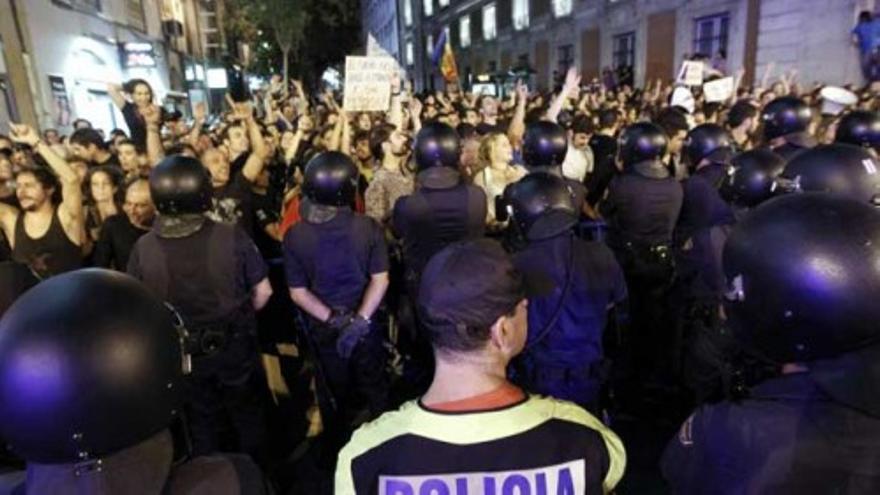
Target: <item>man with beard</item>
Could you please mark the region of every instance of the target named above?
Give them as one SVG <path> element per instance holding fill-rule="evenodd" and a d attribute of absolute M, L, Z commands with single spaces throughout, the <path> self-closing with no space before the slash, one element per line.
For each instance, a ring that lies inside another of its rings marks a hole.
<path fill-rule="evenodd" d="M 727 126 L 733 141 L 733 150 L 735 154 L 740 152 L 750 150 L 752 143 L 752 139 L 760 124 L 759 112 L 755 105 L 750 101 L 746 100 L 741 100 L 732 106 L 727 117 Z"/>
<path fill-rule="evenodd" d="M 29 145 L 47 162 L 51 170 L 41 166 L 25 169 L 16 175 L 16 194 L 22 210 L 0 203 L 0 224 L 12 248 L 13 260 L 28 264 L 42 278 L 78 268 L 82 262 L 82 247 L 84 240 L 84 232 L 82 204 L 82 192 L 77 174 L 69 164 L 52 151 L 29 126 L 12 124 L 12 137 L 16 142 Z"/>
<path fill-rule="evenodd" d="M 128 264 L 129 256 L 137 240 L 150 229 L 155 213 L 155 209 L 150 196 L 148 180 L 143 179 L 137 179 L 128 185 L 125 195 L 125 202 L 123 206 L 124 215 L 114 215 L 106 219 L 95 249 L 94 264 L 100 267 L 113 268 L 124 271 Z"/>
<path fill-rule="evenodd" d="M 69 144 L 73 155 L 87 162 L 90 167 L 105 165 L 120 166 L 118 159 L 107 148 L 104 140 L 98 132 L 92 129 L 79 129 L 72 134 L 69 140 Z"/>
<path fill-rule="evenodd" d="M 240 170 L 235 171 L 229 155 L 221 148 L 211 148 L 202 153 L 201 160 L 210 172 L 213 189 L 212 207 L 206 215 L 215 222 L 231 223 L 238 224 L 249 236 L 253 237 L 253 208 L 251 187 L 262 171 L 266 161 L 268 149 L 248 104 L 239 104 L 235 112 L 237 118 L 241 120 L 249 135 L 246 139 L 236 135 L 237 131 L 233 131 L 233 140 L 228 143 L 233 150 L 239 150 L 245 141 L 253 144 L 253 150 L 247 156 Z"/>
<path fill-rule="evenodd" d="M 412 193 L 414 186 L 413 176 L 406 171 L 406 162 L 409 152 L 410 139 L 407 134 L 391 125 L 381 125 L 371 131 L 370 140 L 370 146 L 372 154 L 380 163 L 380 167 L 374 172 L 373 179 L 365 192 L 365 204 L 366 214 L 386 226 L 390 221 L 394 206 L 398 198 Z"/>

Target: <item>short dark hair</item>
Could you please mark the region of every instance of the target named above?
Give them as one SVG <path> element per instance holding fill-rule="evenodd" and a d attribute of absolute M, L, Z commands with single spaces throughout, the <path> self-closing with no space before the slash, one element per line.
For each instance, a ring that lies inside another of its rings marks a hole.
<path fill-rule="evenodd" d="M 110 133 L 111 138 L 115 138 L 117 136 L 126 136 L 127 138 L 127 133 L 123 130 L 118 128 L 114 128 Z"/>
<path fill-rule="evenodd" d="M 131 140 L 127 138 L 125 138 L 116 143 L 117 148 L 120 146 L 126 145 L 130 145 L 136 147 L 137 147 L 135 143 Z"/>
<path fill-rule="evenodd" d="M 193 157 L 199 158 L 199 153 L 195 150 L 197 149 L 190 144 L 185 142 L 179 142 L 170 146 L 166 151 L 166 155 L 179 155 L 186 154 L 186 152 L 190 153 Z"/>
<path fill-rule="evenodd" d="M 758 109 L 750 102 L 746 100 L 740 100 L 732 106 L 728 113 L 727 119 L 727 123 L 732 129 L 739 126 L 748 119 L 758 115 Z"/>
<path fill-rule="evenodd" d="M 655 120 L 655 123 L 664 130 L 669 137 L 671 137 L 678 133 L 683 131 L 686 132 L 690 129 L 684 113 L 676 108 L 670 107 L 660 111 Z"/>
<path fill-rule="evenodd" d="M 226 126 L 221 130 L 220 137 L 221 141 L 229 139 L 229 130 L 234 127 L 239 127 L 243 129 L 247 134 L 247 128 L 243 122 L 239 121 L 233 121 Z"/>
<path fill-rule="evenodd" d="M 77 144 L 84 146 L 94 145 L 100 149 L 106 149 L 106 144 L 103 139 L 97 131 L 91 128 L 77 129 L 70 137 L 70 144 Z"/>
<path fill-rule="evenodd" d="M 609 128 L 617 124 L 619 116 L 616 110 L 610 109 L 603 109 L 598 112 L 598 124 L 600 128 Z"/>
<path fill-rule="evenodd" d="M 866 10 L 862 10 L 864 11 L 861 11 L 858 18 L 860 23 L 865 22 L 871 22 L 873 18 L 871 11 Z"/>
<path fill-rule="evenodd" d="M 88 128 L 92 128 L 92 125 L 90 121 L 84 118 L 77 118 L 72 122 L 72 126 L 75 130 L 76 129 L 79 123 L 86 123 L 88 126 Z"/>
<path fill-rule="evenodd" d="M 53 171 L 44 165 L 33 165 L 23 168 L 15 175 L 16 179 L 23 174 L 31 174 L 41 185 L 45 189 L 54 189 L 49 200 L 55 205 L 61 204 L 62 198 L 61 183 Z"/>
<path fill-rule="evenodd" d="M 583 134 L 591 134 L 595 131 L 595 127 L 592 121 L 588 116 L 584 115 L 577 115 L 573 120 L 571 126 L 571 130 L 576 134 L 580 133 Z"/>
<path fill-rule="evenodd" d="M 388 124 L 382 124 L 370 130 L 370 150 L 374 158 L 381 160 L 384 158 L 384 152 L 382 148 L 383 143 L 387 142 L 390 138 L 391 134 L 395 131 L 395 126 Z"/>
<path fill-rule="evenodd" d="M 354 134 L 352 142 L 353 143 L 355 144 L 362 141 L 366 141 L 369 142 L 370 140 L 370 132 L 366 131 L 358 131 Z"/>

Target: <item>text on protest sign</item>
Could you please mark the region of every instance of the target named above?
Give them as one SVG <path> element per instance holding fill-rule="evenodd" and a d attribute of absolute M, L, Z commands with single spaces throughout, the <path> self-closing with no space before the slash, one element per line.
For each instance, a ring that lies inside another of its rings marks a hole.
<path fill-rule="evenodd" d="M 390 104 L 390 79 L 397 69 L 396 61 L 389 57 L 376 57 L 346 56 L 343 108 L 348 111 L 388 111 Z"/>
<path fill-rule="evenodd" d="M 703 82 L 703 63 L 699 61 L 684 61 L 681 70 L 680 69 L 678 80 L 685 85 L 690 86 L 700 86 Z"/>
<path fill-rule="evenodd" d="M 724 78 L 708 82 L 703 85 L 703 94 L 704 92 L 706 102 L 721 102 L 727 100 L 733 95 L 734 89 L 734 81 L 733 77 L 726 77 Z"/>

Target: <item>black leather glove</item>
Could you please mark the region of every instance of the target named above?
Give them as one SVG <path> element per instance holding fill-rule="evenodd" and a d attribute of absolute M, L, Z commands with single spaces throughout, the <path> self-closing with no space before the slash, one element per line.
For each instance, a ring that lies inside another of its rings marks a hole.
<path fill-rule="evenodd" d="M 341 331 L 350 324 L 353 316 L 352 312 L 343 308 L 333 308 L 329 317 L 325 322 L 325 325 L 329 328 L 335 331 Z"/>
<path fill-rule="evenodd" d="M 349 325 L 342 329 L 336 343 L 337 354 L 344 359 L 350 358 L 357 346 L 368 334 L 370 330 L 370 321 L 360 315 L 356 315 L 351 321 Z"/>

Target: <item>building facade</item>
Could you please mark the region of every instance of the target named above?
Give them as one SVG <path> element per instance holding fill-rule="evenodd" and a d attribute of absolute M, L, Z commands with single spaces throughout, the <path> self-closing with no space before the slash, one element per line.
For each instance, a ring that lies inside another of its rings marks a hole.
<path fill-rule="evenodd" d="M 533 72 L 530 83 L 539 88 L 550 88 L 571 64 L 577 66 L 586 79 L 601 76 L 603 69 L 631 68 L 636 86 L 659 78 L 672 79 L 685 57 L 697 53 L 712 57 L 730 73 L 743 67 L 746 83 L 760 77 L 771 63 L 773 76 L 797 69 L 801 81 L 837 84 L 862 82 L 855 49 L 849 33 L 860 10 L 880 10 L 880 1 L 874 0 L 396 0 L 399 12 L 401 60 L 420 90 L 443 87 L 441 80 L 430 62 L 430 53 L 439 34 L 446 29 L 454 51 L 462 81 L 467 85 L 477 75 L 528 67 Z"/>
<path fill-rule="evenodd" d="M 114 107 L 107 91 L 108 82 L 119 84 L 132 78 L 142 78 L 150 83 L 159 102 L 169 109 L 175 108 L 187 114 L 195 102 L 208 100 L 206 74 L 214 46 L 224 46 L 217 18 L 218 1 L 208 0 L 0 0 L 0 86 L 7 88 L 0 96 L 0 132 L 7 132 L 2 126 L 11 119 L 68 132 L 74 118 L 85 118 L 106 132 L 116 128 L 127 129 L 120 112 Z"/>

